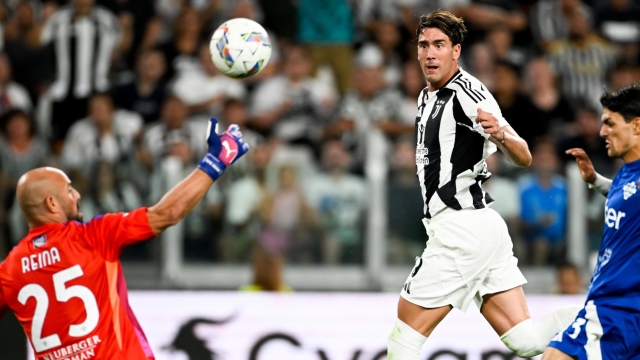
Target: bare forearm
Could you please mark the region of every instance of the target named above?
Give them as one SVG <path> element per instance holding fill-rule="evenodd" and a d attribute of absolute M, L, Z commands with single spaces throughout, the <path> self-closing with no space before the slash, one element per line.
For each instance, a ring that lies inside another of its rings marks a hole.
<path fill-rule="evenodd" d="M 522 167 L 527 167 L 531 165 L 532 157 L 527 144 L 525 140 L 520 137 L 509 127 L 504 127 L 504 142 L 497 141 L 494 137 L 491 139 L 507 157 L 509 161 L 515 165 Z"/>
<path fill-rule="evenodd" d="M 168 227 L 176 224 L 187 216 L 195 207 L 199 203 L 213 183 L 212 178 L 200 169 L 196 169 L 187 177 L 166 193 L 158 203 L 150 208 L 147 213 L 147 217 L 150 225 L 155 234 L 159 234 Z"/>

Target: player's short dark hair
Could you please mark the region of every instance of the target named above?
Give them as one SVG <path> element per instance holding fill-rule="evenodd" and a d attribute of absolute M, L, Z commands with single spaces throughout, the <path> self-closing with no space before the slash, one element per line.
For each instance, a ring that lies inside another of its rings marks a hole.
<path fill-rule="evenodd" d="M 463 19 L 456 16 L 450 12 L 442 10 L 437 10 L 421 16 L 416 31 L 416 37 L 417 39 L 424 29 L 429 28 L 438 28 L 449 37 L 453 45 L 461 44 L 466 36 L 467 32 Z"/>
<path fill-rule="evenodd" d="M 627 124 L 637 117 L 640 117 L 640 84 L 636 83 L 623 88 L 621 90 L 614 92 L 606 92 L 601 96 L 600 101 L 603 107 L 613 112 L 621 114 Z"/>

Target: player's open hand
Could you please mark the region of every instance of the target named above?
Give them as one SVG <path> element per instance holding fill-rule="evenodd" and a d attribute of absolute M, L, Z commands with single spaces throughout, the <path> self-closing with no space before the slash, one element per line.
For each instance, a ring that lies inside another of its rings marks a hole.
<path fill-rule="evenodd" d="M 220 177 L 228 166 L 232 164 L 245 154 L 250 149 L 249 145 L 244 143 L 241 132 L 238 126 L 234 124 L 228 127 L 227 131 L 221 135 L 217 134 L 218 123 L 217 119 L 211 118 L 208 123 L 207 136 L 208 152 L 203 159 L 199 162 L 198 167 L 206 173 L 215 181 Z"/>
<path fill-rule="evenodd" d="M 590 184 L 594 183 L 596 179 L 596 172 L 593 165 L 588 156 L 584 150 L 580 148 L 573 148 L 566 151 L 566 155 L 567 154 L 574 156 L 578 165 L 580 173 L 584 181 Z"/>
<path fill-rule="evenodd" d="M 245 143 L 242 138 L 242 134 L 237 124 L 230 125 L 224 134 L 218 136 L 218 122 L 216 118 L 211 118 L 208 125 L 207 132 L 208 153 L 216 157 L 226 166 L 228 166 L 235 162 L 249 150 L 249 145 Z"/>
<path fill-rule="evenodd" d="M 500 141 L 504 140 L 504 130 L 500 126 L 497 118 L 490 113 L 482 110 L 481 108 L 477 108 L 477 115 L 475 121 L 481 125 L 484 129 L 484 133 L 488 134 L 496 140 Z"/>

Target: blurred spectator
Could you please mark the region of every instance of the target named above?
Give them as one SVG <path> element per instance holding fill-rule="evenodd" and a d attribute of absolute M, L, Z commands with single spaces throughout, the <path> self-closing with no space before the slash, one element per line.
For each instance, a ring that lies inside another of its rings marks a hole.
<path fill-rule="evenodd" d="M 538 135 L 549 134 L 555 137 L 564 136 L 566 129 L 566 125 L 572 122 L 574 118 L 574 112 L 569 102 L 560 92 L 558 88 L 558 78 L 548 62 L 543 58 L 535 58 L 528 63 L 526 69 L 526 74 L 525 89 L 539 117 L 535 122 L 543 126 Z"/>
<path fill-rule="evenodd" d="M 89 219 L 99 214 L 123 212 L 130 211 L 143 206 L 142 198 L 134 185 L 118 176 L 118 172 L 113 163 L 106 161 L 98 161 L 95 165 L 89 183 L 89 193 L 82 197 L 81 207 L 84 216 Z"/>
<path fill-rule="evenodd" d="M 396 23 L 390 19 L 383 19 L 376 22 L 376 26 L 374 30 L 374 35 L 376 43 L 383 55 L 383 64 L 385 81 L 388 86 L 395 87 L 398 85 L 401 79 L 401 73 L 402 59 L 399 52 L 399 46 L 402 45 L 403 40 Z"/>
<path fill-rule="evenodd" d="M 30 47 L 36 47 L 39 42 L 39 30 L 38 17 L 36 13 L 35 4 L 29 1 L 20 1 L 17 6 L 13 15 L 9 20 L 4 30 L 4 37 L 6 41 L 13 40 L 18 41 Z M 48 15 L 52 14 L 47 10 Z"/>
<path fill-rule="evenodd" d="M 491 173 L 490 179 L 481 185 L 483 189 L 494 200 L 490 205 L 491 208 L 500 214 L 507 224 L 508 232 L 512 239 L 515 256 L 520 259 L 527 257 L 526 253 L 527 249 L 523 242 L 521 234 L 522 231 L 520 222 L 521 206 L 519 191 L 516 181 L 506 175 L 505 166 L 506 161 L 501 153 L 496 153 L 485 159 L 488 171 Z"/>
<path fill-rule="evenodd" d="M 534 37 L 538 44 L 542 49 L 546 49 L 552 42 L 567 39 L 569 35 L 569 26 L 566 19 L 574 12 L 579 11 L 587 15 L 591 21 L 593 17 L 592 12 L 590 8 L 580 0 L 539 0 L 533 7 L 530 12 L 530 19 L 531 27 Z"/>
<path fill-rule="evenodd" d="M 578 268 L 573 264 L 565 262 L 557 266 L 556 271 L 557 276 L 556 279 L 556 284 L 558 293 L 562 295 L 575 295 L 583 293 L 582 277 Z"/>
<path fill-rule="evenodd" d="M 413 35 L 416 29 L 417 21 L 421 15 L 440 9 L 446 10 L 450 11 L 458 16 L 461 14 L 461 10 L 468 6 L 470 0 L 395 0 L 396 5 L 398 6 L 400 15 L 406 32 Z"/>
<path fill-rule="evenodd" d="M 3 114 L 0 121 L 2 134 L 0 138 L 0 163 L 3 176 L 8 179 L 11 186 L 15 186 L 19 177 L 28 171 L 44 165 L 49 154 L 46 142 L 35 136 L 35 129 L 33 121 L 24 111 L 17 109 L 13 109 Z"/>
<path fill-rule="evenodd" d="M 89 96 L 94 92 L 107 92 L 110 86 L 108 76 L 112 57 L 117 51 L 126 52 L 126 40 L 129 39 L 130 28 L 122 29 L 116 17 L 109 11 L 94 4 L 94 0 L 73 0 L 70 5 L 59 10 L 48 20 L 41 34 L 41 41 L 44 45 L 52 43 L 52 47 L 55 52 L 55 62 L 57 66 L 55 81 L 49 90 L 48 99 L 53 101 L 51 107 L 50 122 L 53 138 L 57 140 L 63 139 L 74 122 L 87 116 Z"/>
<path fill-rule="evenodd" d="M 567 19 L 569 26 L 569 38 L 552 43 L 549 48 L 549 59 L 556 73 L 561 76 L 562 92 L 570 101 L 575 102 L 587 101 L 593 106 L 599 106 L 599 98 L 606 83 L 606 75 L 615 62 L 615 54 L 610 45 L 593 33 L 587 14 L 583 11 L 574 11 Z"/>
<path fill-rule="evenodd" d="M 493 94 L 502 111 L 503 116 L 520 136 L 531 146 L 535 139 L 543 135 L 547 134 L 549 127 L 548 119 L 543 117 L 537 112 L 535 107 L 529 98 L 520 91 L 520 81 L 516 67 L 505 61 L 497 61 L 494 70 L 494 90 Z"/>
<path fill-rule="evenodd" d="M 252 283 L 241 287 L 240 291 L 264 291 L 285 292 L 292 290 L 284 284 L 283 273 L 283 259 L 281 254 L 271 254 L 266 251 L 260 246 L 256 246 L 252 252 L 251 261 L 252 259 L 252 272 L 253 276 Z"/>
<path fill-rule="evenodd" d="M 308 204 L 302 191 L 298 186 L 296 168 L 289 166 L 284 166 L 279 169 L 278 176 L 278 184 L 275 191 L 262 197 L 258 206 L 257 216 L 260 221 L 261 225 L 258 235 L 258 243 L 268 254 L 286 254 L 288 259 L 297 262 L 307 263 L 312 262 L 315 256 L 312 244 L 310 244 L 309 230 L 313 224 L 313 213 L 311 208 Z"/>
<path fill-rule="evenodd" d="M 298 40 L 308 46 L 312 62 L 312 72 L 316 73 L 320 65 L 327 64 L 331 67 L 340 94 L 344 95 L 350 87 L 353 51 L 352 46 L 354 39 L 354 15 L 349 0 L 300 0 L 298 7 Z"/>
<path fill-rule="evenodd" d="M 518 232 L 518 220 L 521 209 L 520 199 L 518 195 L 518 186 L 515 181 L 505 176 L 502 171 L 502 167 L 504 161 L 501 154 L 497 153 L 486 158 L 487 169 L 491 174 L 491 178 L 482 185 L 484 190 L 493 198 L 494 202 L 491 203 L 491 208 L 498 212 L 502 218 L 504 218 L 512 235 Z"/>
<path fill-rule="evenodd" d="M 355 156 L 354 163 L 356 167 L 361 166 L 364 158 L 365 145 L 364 136 L 371 126 L 376 126 L 388 137 L 395 140 L 399 136 L 413 134 L 415 123 L 415 117 L 407 119 L 403 114 L 402 95 L 399 91 L 386 87 L 382 70 L 382 56 L 377 48 L 370 48 L 358 55 L 354 77 L 355 77 L 354 88 L 343 98 L 334 121 L 325 128 L 324 137 L 329 138 L 337 137 L 341 139 L 346 147 L 353 150 Z"/>
<path fill-rule="evenodd" d="M 200 46 L 199 59 L 197 66 L 187 68 L 179 72 L 172 87 L 174 95 L 178 97 L 188 106 L 191 113 L 202 113 L 205 118 L 214 117 L 218 117 L 222 110 L 222 105 L 226 99 L 232 98 L 241 99 L 245 98 L 246 94 L 246 90 L 242 82 L 228 77 L 221 74 L 212 61 L 208 43 Z"/>
<path fill-rule="evenodd" d="M 224 101 L 220 125 L 220 131 L 225 130 L 229 125 L 234 124 L 238 125 L 243 135 L 243 141 L 253 147 L 264 142 L 264 138 L 259 134 L 247 127 L 248 116 L 247 107 L 242 99 L 231 98 Z M 220 183 L 232 182 L 244 176 L 251 171 L 251 162 L 249 157 L 242 157 L 231 167 L 226 170 L 224 178 L 219 180 Z"/>
<path fill-rule="evenodd" d="M 513 45 L 513 34 L 507 26 L 503 24 L 498 24 L 487 30 L 486 43 L 493 52 L 493 57 L 498 60 L 502 60 L 514 65 L 520 69 L 524 66 L 527 60 L 527 55 L 523 49 Z"/>
<path fill-rule="evenodd" d="M 495 59 L 494 54 L 489 45 L 484 42 L 479 42 L 471 46 L 469 58 L 469 72 L 486 86 L 489 91 L 494 92 L 494 65 Z"/>
<path fill-rule="evenodd" d="M 572 148 L 583 148 L 600 173 L 605 174 L 613 173 L 614 169 L 614 164 L 607 153 L 606 142 L 600 135 L 601 124 L 599 111 L 590 107 L 582 107 L 576 114 L 575 126 L 576 132 L 575 136 L 567 138 L 560 142 L 559 147 L 559 153 L 564 165 L 575 162 L 575 157 L 565 154 L 565 151 Z"/>
<path fill-rule="evenodd" d="M 469 32 L 468 37 L 465 41 L 466 44 L 472 44 L 484 38 L 487 30 L 489 30 L 497 25 L 504 25 L 508 31 L 515 32 L 526 29 L 527 25 L 527 19 L 525 15 L 521 10 L 518 1 L 512 0 L 470 0 L 469 5 L 461 9 L 461 15 L 467 24 Z"/>
<path fill-rule="evenodd" d="M 235 261 L 243 259 L 249 252 L 250 247 L 257 242 L 258 230 L 262 223 L 258 216 L 259 206 L 273 196 L 267 185 L 267 169 L 271 160 L 271 150 L 269 146 L 263 143 L 253 145 L 248 155 L 250 162 L 250 171 L 244 177 L 233 182 L 225 193 L 226 198 L 225 220 L 228 225 L 224 236 L 221 241 L 223 258 L 227 261 Z"/>
<path fill-rule="evenodd" d="M 115 110 L 109 94 L 97 94 L 91 97 L 89 104 L 89 116 L 73 125 L 69 131 L 62 152 L 62 165 L 69 170 L 74 180 L 79 181 L 90 181 L 98 163 L 103 161 L 115 166 L 123 162 L 130 160 L 135 150 L 134 139 L 142 130 L 143 120 L 138 114 L 123 110 Z"/>
<path fill-rule="evenodd" d="M 619 48 L 620 58 L 635 64 L 640 64 L 640 46 L 640 4 L 631 0 L 608 0 L 597 8 L 596 15 L 596 28 L 604 38 Z"/>
<path fill-rule="evenodd" d="M 162 53 L 156 50 L 147 50 L 142 53 L 138 59 L 136 69 L 136 78 L 131 82 L 115 87 L 113 93 L 114 104 L 118 108 L 137 112 L 143 119 L 145 124 L 148 124 L 159 119 L 160 109 L 166 93 L 165 85 L 162 78 L 166 70 L 166 64 Z"/>
<path fill-rule="evenodd" d="M 322 136 L 322 122 L 329 114 L 336 100 L 335 96 L 331 90 L 318 80 L 310 77 L 310 73 L 312 64 L 307 51 L 304 47 L 292 46 L 285 52 L 284 74 L 266 80 L 257 87 L 252 95 L 251 106 L 252 119 L 251 126 L 264 135 L 272 135 L 279 140 L 289 144 L 304 145 L 316 151 Z"/>
<path fill-rule="evenodd" d="M 520 181 L 519 187 L 521 203 L 521 220 L 523 227 L 527 257 L 520 259 L 525 263 L 537 265 L 544 265 L 556 263 L 563 260 L 565 249 L 565 241 L 567 218 L 568 194 L 565 180 L 558 175 L 559 163 L 555 148 L 551 142 L 541 142 L 536 145 L 533 152 L 532 175 L 528 175 Z"/>
<path fill-rule="evenodd" d="M 48 144 L 43 140 L 37 137 L 32 119 L 23 110 L 10 110 L 0 117 L 1 134 L 0 139 L 0 177 L 0 223 L 9 223 L 10 235 L 13 244 L 17 243 L 26 233 L 28 229 L 15 200 L 15 190 L 18 180 L 25 172 L 46 165 L 49 154 Z"/>
<path fill-rule="evenodd" d="M 201 19 L 197 11 L 193 7 L 184 6 L 181 10 L 173 25 L 174 33 L 170 40 L 160 45 L 159 49 L 164 53 L 167 65 L 167 69 L 164 79 L 168 81 L 172 79 L 177 71 L 186 66 L 190 66 L 197 61 L 198 53 L 200 49 L 200 45 L 202 33 L 202 26 Z"/>
<path fill-rule="evenodd" d="M 629 63 L 623 61 L 619 61 L 616 65 L 608 74 L 608 85 L 607 90 L 614 92 L 619 90 L 627 86 L 640 81 L 640 67 L 635 67 Z"/>
<path fill-rule="evenodd" d="M 144 42 L 152 25 L 151 25 L 156 17 L 156 11 L 155 6 L 156 0 L 120 0 L 116 1 L 112 0 L 104 1 L 98 0 L 98 3 L 105 4 L 107 2 L 113 4 L 116 9 L 110 9 L 114 12 L 118 14 L 118 18 L 120 23 L 123 28 L 128 27 L 130 21 L 132 30 L 130 39 L 126 40 L 131 44 L 128 47 L 130 50 L 124 54 L 126 58 L 122 59 L 127 68 L 133 68 L 137 59 L 142 52 L 147 49 Z"/>
<path fill-rule="evenodd" d="M 5 36 L 5 51 L 10 60 L 13 69 L 15 81 L 25 86 L 34 100 L 45 92 L 45 87 L 52 77 L 54 69 L 52 55 L 47 49 L 40 46 L 40 33 L 45 22 L 56 10 L 56 4 L 49 1 L 39 5 L 31 1 L 20 1 L 6 29 Z"/>
<path fill-rule="evenodd" d="M 351 157 L 340 141 L 332 140 L 325 143 L 323 147 L 322 160 L 323 172 L 311 179 L 305 192 L 310 205 L 318 217 L 322 233 L 322 239 L 323 259 L 325 263 L 335 264 L 340 263 L 358 263 L 362 261 L 363 247 L 363 235 L 364 223 L 367 205 L 367 192 L 366 183 L 363 178 L 347 173 L 350 167 Z"/>
<path fill-rule="evenodd" d="M 422 222 L 424 205 L 422 199 L 420 183 L 416 180 L 415 147 L 413 138 L 404 138 L 396 143 L 389 163 L 390 168 L 387 192 L 389 253 L 389 262 L 393 264 L 409 264 L 414 262 L 415 255 L 421 252 L 427 239 L 425 229 Z"/>
<path fill-rule="evenodd" d="M 421 91 L 426 87 L 426 81 L 418 63 L 414 61 L 407 61 L 402 68 L 402 76 L 401 89 L 404 96 L 402 100 L 401 109 L 402 114 L 400 119 L 402 123 L 409 124 L 415 121 L 416 117 L 417 105 L 416 105 Z"/>
<path fill-rule="evenodd" d="M 199 122 L 187 121 L 188 110 L 185 104 L 178 98 L 174 96 L 169 96 L 165 100 L 161 110 L 161 116 L 160 121 L 151 124 L 144 132 L 143 147 L 145 154 L 143 161 L 150 166 L 159 164 L 166 156 L 173 156 L 179 158 L 184 165 L 194 164 L 199 157 L 203 156 L 206 151 L 205 146 L 206 143 L 202 141 L 202 135 L 206 130 L 206 123 L 204 126 Z"/>
<path fill-rule="evenodd" d="M 28 93 L 24 87 L 16 82 L 12 81 L 12 75 L 10 63 L 6 55 L 0 53 L 0 114 L 4 113 L 12 109 L 20 109 L 28 113 L 30 112 L 32 107 L 30 98 Z"/>

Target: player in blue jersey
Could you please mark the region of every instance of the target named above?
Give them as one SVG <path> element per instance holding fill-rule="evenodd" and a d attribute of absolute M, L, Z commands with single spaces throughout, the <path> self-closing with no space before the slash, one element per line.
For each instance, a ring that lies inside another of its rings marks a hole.
<path fill-rule="evenodd" d="M 640 359 L 640 194 L 638 190 L 640 183 L 640 85 L 635 84 L 613 93 L 605 93 L 600 100 L 603 107 L 601 135 L 606 141 L 609 157 L 622 159 L 625 163 L 612 181 L 596 173 L 590 160 L 582 149 L 571 149 L 566 152 L 576 158 L 582 176 L 591 188 L 607 196 L 603 239 L 585 305 L 573 323 L 563 332 L 557 334 L 543 355 L 543 360 L 593 359 Z"/>

